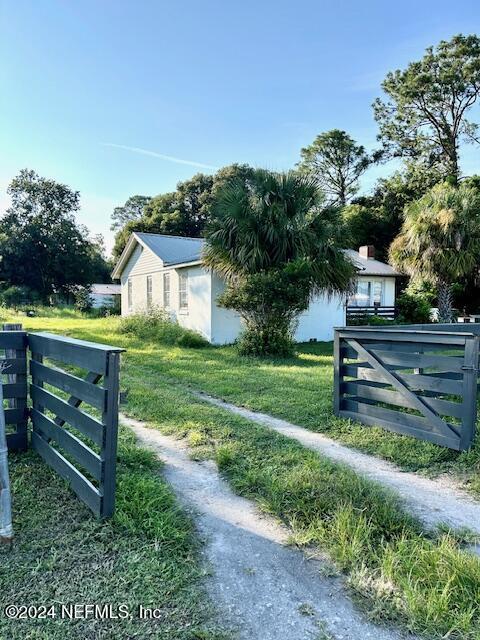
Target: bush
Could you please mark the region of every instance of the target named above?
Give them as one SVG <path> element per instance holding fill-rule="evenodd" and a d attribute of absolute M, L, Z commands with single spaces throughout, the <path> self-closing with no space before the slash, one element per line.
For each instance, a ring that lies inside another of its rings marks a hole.
<path fill-rule="evenodd" d="M 244 321 L 246 328 L 236 343 L 241 355 L 289 357 L 294 354 L 294 332 L 299 314 L 307 309 L 310 299 L 312 275 L 310 266 L 305 260 L 288 263 L 283 269 L 272 269 L 246 275 L 229 284 L 218 300 L 220 305 L 238 312 Z"/>
<path fill-rule="evenodd" d="M 379 326 L 392 325 L 393 321 L 386 318 L 378 315 L 362 314 L 349 319 L 348 326 Z"/>
<path fill-rule="evenodd" d="M 208 341 L 197 332 L 181 327 L 177 322 L 173 321 L 163 309 L 154 307 L 142 313 L 136 313 L 122 318 L 119 324 L 119 332 L 121 333 L 133 335 L 144 340 L 149 340 L 163 343 L 169 345 L 174 345 L 192 348 L 202 348 L 209 345 Z"/>
<path fill-rule="evenodd" d="M 74 293 L 74 306 L 76 310 L 82 313 L 88 312 L 92 309 L 91 288 L 89 287 L 77 287 Z"/>
<path fill-rule="evenodd" d="M 0 302 L 3 306 L 17 310 L 23 307 L 34 305 L 38 300 L 38 295 L 28 287 L 12 285 L 0 293 Z"/>
<path fill-rule="evenodd" d="M 286 357 L 290 357 L 294 355 L 295 343 L 289 332 L 280 327 L 270 326 L 261 331 L 256 328 L 248 328 L 241 333 L 236 343 L 237 350 L 240 355 L 245 355 L 259 357 L 271 356 Z"/>
<path fill-rule="evenodd" d="M 431 322 L 431 297 L 427 294 L 418 294 L 405 292 L 397 298 L 396 302 L 398 313 L 397 322 L 405 324 L 421 324 Z"/>

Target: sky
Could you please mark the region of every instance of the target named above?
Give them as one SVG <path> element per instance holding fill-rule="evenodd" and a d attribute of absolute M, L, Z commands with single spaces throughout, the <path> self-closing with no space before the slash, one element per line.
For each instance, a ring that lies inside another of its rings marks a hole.
<path fill-rule="evenodd" d="M 397 2 L 370 0 L 202 0 L 78 0 L 0 0 L 0 215 L 8 205 L 7 186 L 20 169 L 29 168 L 81 192 L 81 209 L 77 219 L 94 233 L 103 233 L 108 249 L 114 243 L 109 221 L 113 208 L 134 194 L 153 195 L 173 190 L 178 181 L 239 161 L 276 170 L 292 168 L 299 159 L 300 149 L 312 142 L 317 134 L 335 128 L 343 129 L 368 149 L 375 149 L 377 130 L 370 104 L 381 94 L 381 82 L 388 71 L 403 67 L 422 56 L 425 48 L 458 33 L 480 33 L 480 3 L 476 0 L 404 0 Z M 465 174 L 480 173 L 480 149 L 468 146 L 462 152 L 462 169 Z M 389 164 L 370 169 L 362 180 L 362 191 L 368 193 L 378 176 L 390 174 L 395 167 Z"/>

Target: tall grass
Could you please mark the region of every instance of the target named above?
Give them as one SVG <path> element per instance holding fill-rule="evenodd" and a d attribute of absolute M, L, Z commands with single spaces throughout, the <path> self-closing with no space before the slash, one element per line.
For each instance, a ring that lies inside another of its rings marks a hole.
<path fill-rule="evenodd" d="M 208 341 L 199 333 L 181 326 L 177 322 L 173 321 L 163 309 L 154 307 L 150 310 L 125 316 L 120 321 L 118 327 L 119 332 L 135 336 L 144 340 L 158 342 L 167 345 L 174 345 L 192 348 L 200 348 L 208 346 Z"/>

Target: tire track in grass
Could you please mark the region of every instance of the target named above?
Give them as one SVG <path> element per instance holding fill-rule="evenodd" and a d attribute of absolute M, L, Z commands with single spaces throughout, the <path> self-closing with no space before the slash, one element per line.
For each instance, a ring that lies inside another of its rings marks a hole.
<path fill-rule="evenodd" d="M 399 632 L 375 625 L 365 620 L 355 608 L 346 593 L 341 578 L 329 576 L 324 563 L 317 559 L 309 559 L 299 550 L 286 546 L 290 531 L 273 518 L 260 513 L 252 502 L 233 493 L 229 486 L 219 475 L 215 464 L 211 461 L 198 463 L 192 460 L 184 442 L 149 428 L 142 422 L 121 415 L 121 421 L 132 429 L 141 443 L 153 449 L 164 464 L 164 476 L 185 506 L 193 511 L 198 528 L 205 539 L 205 558 L 213 572 L 207 584 L 211 595 L 227 617 L 227 624 L 234 626 L 243 640 L 277 640 L 281 638 L 300 640 L 327 638 L 334 640 L 369 640 L 398 640 L 402 637 Z"/>

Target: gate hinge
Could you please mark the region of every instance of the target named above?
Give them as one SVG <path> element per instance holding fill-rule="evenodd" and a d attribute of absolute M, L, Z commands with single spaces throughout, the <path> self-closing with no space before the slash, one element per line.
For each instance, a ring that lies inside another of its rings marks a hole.
<path fill-rule="evenodd" d="M 478 372 L 479 370 L 479 368 L 477 366 L 473 365 L 463 365 L 462 367 L 461 365 L 461 370 L 469 371 L 473 371 Z"/>

